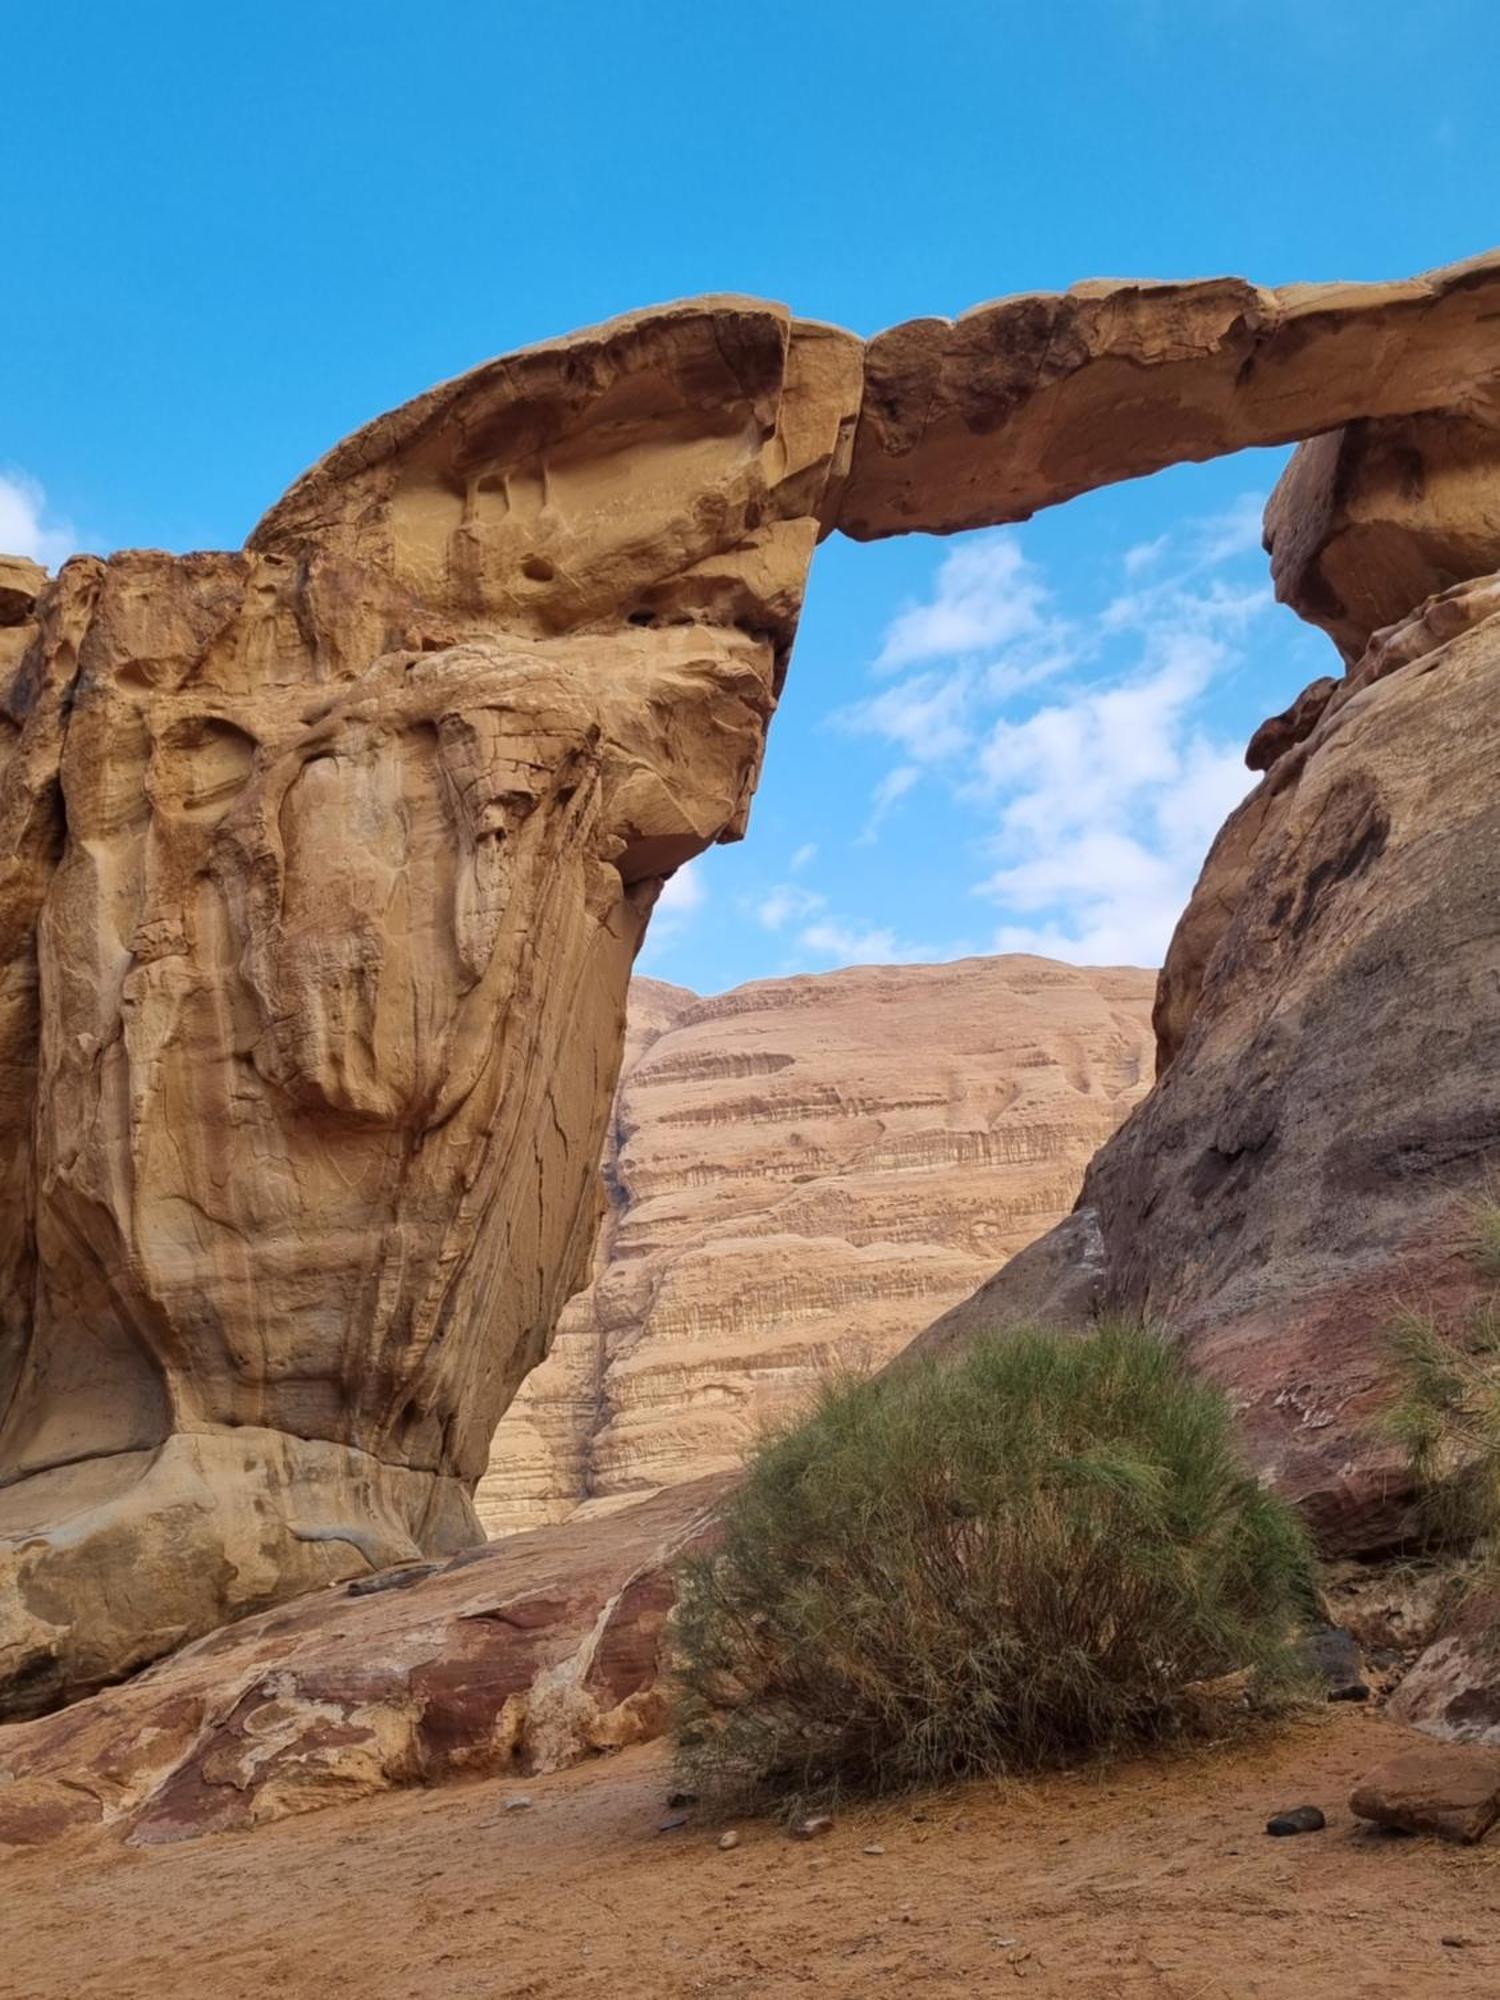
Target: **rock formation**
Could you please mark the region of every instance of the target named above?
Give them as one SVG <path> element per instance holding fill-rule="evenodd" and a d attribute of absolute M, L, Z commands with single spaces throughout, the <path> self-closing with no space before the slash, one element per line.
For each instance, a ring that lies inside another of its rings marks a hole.
<path fill-rule="evenodd" d="M 1497 420 L 1499 258 L 1395 286 L 1093 285 L 898 328 L 869 344 L 750 299 L 720 298 L 654 311 L 486 365 L 365 428 L 295 485 L 237 555 L 80 557 L 49 585 L 7 563 L 0 592 L 0 1714 L 38 1710 L 126 1672 L 226 1618 L 351 1573 L 468 1543 L 491 1430 L 588 1265 L 597 1160 L 618 1062 L 628 969 L 662 878 L 709 842 L 741 834 L 815 539 L 991 524 L 1164 463 L 1371 421 L 1449 417 L 1468 446 Z M 1406 1241 L 1436 1254 L 1436 1194 L 1494 1153 L 1494 641 L 1481 594 L 1460 587 L 1393 641 L 1377 641 L 1219 839 L 1161 988 L 1166 1082 L 1099 1162 L 1073 1235 L 1119 1287 L 1205 1332 L 1205 1358 L 1258 1402 L 1290 1485 L 1313 1498 L 1339 1485 L 1367 1353 L 1347 1288 Z M 1274 522 L 1288 587 L 1349 644 L 1390 604 L 1340 568 L 1351 502 L 1340 493 L 1309 546 Z M 1403 592 L 1478 558 L 1489 529 L 1456 531 L 1471 484 L 1433 481 L 1428 424 L 1416 448 L 1445 517 L 1407 569 Z M 1311 1301 L 1336 1270 L 1345 1291 L 1325 1326 Z"/>
<path fill-rule="evenodd" d="M 647 314 L 484 368 L 373 424 L 315 468 L 258 527 L 245 554 L 73 560 L 41 598 L 6 693 L 0 788 L 0 1153 L 8 1194 L 0 1233 L 0 1712 L 32 1712 L 113 1678 L 227 1618 L 320 1583 L 480 1540 L 470 1501 L 498 1418 L 587 1266 L 630 965 L 662 878 L 694 852 L 741 829 L 796 617 L 823 484 L 845 447 L 859 397 L 859 343 L 753 302 L 717 301 Z"/>
<path fill-rule="evenodd" d="M 836 495 L 838 528 L 860 541 L 908 531 L 943 532 L 1026 519 L 1036 510 L 1115 481 L 1245 448 L 1309 438 L 1358 420 L 1440 411 L 1493 429 L 1500 421 L 1500 384 L 1492 330 L 1500 299 L 1500 255 L 1493 254 L 1401 283 L 1300 285 L 1270 291 L 1231 277 L 1179 284 L 1095 281 L 1055 294 L 1022 295 L 975 308 L 955 321 L 927 317 L 894 327 L 867 344 L 863 405 L 849 480 Z"/>
<path fill-rule="evenodd" d="M 803 1400 L 830 1366 L 884 1363 L 926 1317 L 965 1296 L 994 1266 L 1056 1222 L 1073 1202 L 1084 1164 L 1149 1084 L 1151 973 L 1071 967 L 1028 956 L 930 966 L 872 967 L 754 983 L 710 1000 L 646 979 L 631 988 L 631 1037 L 603 1167 L 611 1199 L 594 1283 L 565 1308 L 550 1357 L 528 1377 L 497 1433 L 475 1504 L 491 1534 L 565 1518 L 584 1500 L 594 1512 L 663 1485 L 735 1466 L 763 1421 Z"/>
<path fill-rule="evenodd" d="M 660 1681 L 672 1562 L 708 1532 L 723 1482 L 709 1479 L 677 1488 L 609 1520 L 541 1530 L 435 1562 L 416 1563 L 328 1588 L 205 1637 L 119 1688 L 107 1689 L 61 1712 L 0 1729 L 0 1853 L 103 1827 L 141 1847 L 251 1827 L 397 1787 L 461 1777 L 538 1774 L 660 1734 L 666 1707 Z"/>
<path fill-rule="evenodd" d="M 1458 1322 L 1479 1290 L 1471 1256 L 1472 1200 L 1494 1194 L 1500 1162 L 1500 577 L 1448 591 L 1377 636 L 1220 832 L 1167 956 L 1156 1003 L 1160 1075 L 1153 1091 L 1091 1165 L 1074 1215 L 923 1336 L 928 1348 L 1037 1312 L 1069 1319 L 1110 1303 L 1150 1313 L 1183 1335 L 1198 1366 L 1232 1390 L 1263 1468 L 1304 1507 L 1328 1553 L 1373 1555 L 1398 1543 L 1412 1526 L 1410 1483 L 1372 1420 L 1385 1389 L 1388 1328 L 1402 1305 Z"/>

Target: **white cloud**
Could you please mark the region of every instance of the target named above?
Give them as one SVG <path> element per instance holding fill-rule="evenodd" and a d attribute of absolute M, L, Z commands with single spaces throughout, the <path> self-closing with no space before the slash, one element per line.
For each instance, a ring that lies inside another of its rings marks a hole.
<path fill-rule="evenodd" d="M 655 907 L 655 914 L 658 919 L 665 915 L 674 915 L 684 918 L 700 909 L 707 899 L 707 893 L 695 863 L 689 862 L 680 867 L 664 884 Z"/>
<path fill-rule="evenodd" d="M 1121 558 L 1127 588 L 1088 616 L 1060 612 L 1044 577 L 1007 532 L 978 538 L 942 559 L 930 603 L 906 607 L 889 626 L 875 671 L 921 666 L 836 718 L 842 726 L 889 742 L 903 758 L 876 789 L 863 839 L 871 838 L 889 804 L 925 774 L 945 785 L 954 803 L 991 814 L 993 868 L 975 891 L 999 907 L 992 949 L 1034 951 L 1083 963 L 1159 964 L 1214 832 L 1251 783 L 1238 744 L 1215 734 L 1206 701 L 1236 667 L 1252 625 L 1274 602 L 1267 584 L 1243 562 L 1260 545 L 1261 496 L 1246 494 L 1225 511 L 1136 543 Z M 802 933 L 808 948 L 868 957 L 892 941 L 884 928 L 861 930 L 826 917 Z"/>
<path fill-rule="evenodd" d="M 1194 553 L 1200 566 L 1213 566 L 1243 555 L 1261 552 L 1263 545 L 1262 519 L 1266 496 L 1251 492 L 1241 495 L 1222 513 L 1204 519 L 1195 524 Z"/>
<path fill-rule="evenodd" d="M 758 922 L 767 930 L 780 931 L 789 923 L 808 917 L 826 906 L 826 897 L 799 884 L 783 883 L 775 885 L 750 906 Z"/>
<path fill-rule="evenodd" d="M 843 712 L 835 719 L 857 733 L 876 735 L 899 746 L 908 758 L 921 763 L 940 761 L 959 755 L 972 745 L 972 710 L 978 682 L 973 670 L 961 668 L 945 673 L 924 671 Z"/>
<path fill-rule="evenodd" d="M 799 933 L 798 941 L 804 952 L 814 958 L 840 965 L 892 963 L 927 955 L 899 945 L 895 932 L 885 927 L 862 928 L 855 924 L 829 919 L 808 926 Z"/>
<path fill-rule="evenodd" d="M 697 862 L 690 862 L 680 867 L 664 884 L 654 907 L 646 940 L 641 955 L 642 965 L 649 965 L 668 953 L 692 925 L 708 900 L 708 893 Z"/>
<path fill-rule="evenodd" d="M 1087 688 L 1016 723 L 999 721 L 981 755 L 981 771 L 998 795 L 1000 867 L 977 888 L 1007 912 L 994 940 L 996 950 L 1030 950 L 1080 963 L 1159 964 L 1215 830 L 1253 782 L 1237 746 L 1213 739 L 1195 713 L 1197 703 L 1231 658 L 1227 646 L 1199 632 L 1166 630 L 1151 634 L 1145 653 L 1157 663 L 1122 685 Z"/>
<path fill-rule="evenodd" d="M 1133 577 L 1156 565 L 1167 550 L 1171 538 L 1167 532 L 1151 540 L 1136 544 L 1127 549 L 1122 560 L 1122 566 L 1127 576 Z"/>
<path fill-rule="evenodd" d="M 50 519 L 43 487 L 27 475 L 13 469 L 0 475 L 0 553 L 24 556 L 53 570 L 77 550 L 77 535 L 71 523 L 62 518 Z"/>
<path fill-rule="evenodd" d="M 1002 531 L 955 546 L 939 566 L 933 598 L 925 604 L 908 605 L 890 624 L 875 668 L 884 673 L 934 658 L 951 658 L 991 651 L 1031 635 L 1041 626 L 1047 595 L 1035 566 L 1025 557 L 1015 537 Z"/>
<path fill-rule="evenodd" d="M 799 846 L 792 856 L 789 866 L 792 872 L 799 872 L 806 868 L 817 856 L 818 848 L 816 843 L 809 842 Z"/>
<path fill-rule="evenodd" d="M 868 845 L 876 840 L 880 827 L 891 808 L 913 788 L 923 774 L 916 765 L 907 764 L 895 767 L 884 776 L 874 788 L 870 813 L 858 838 L 857 844 Z"/>

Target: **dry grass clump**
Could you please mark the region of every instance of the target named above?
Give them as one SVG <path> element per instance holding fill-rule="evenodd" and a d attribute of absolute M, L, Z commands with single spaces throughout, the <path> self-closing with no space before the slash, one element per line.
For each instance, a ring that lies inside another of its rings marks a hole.
<path fill-rule="evenodd" d="M 1424 1526 L 1432 1541 L 1442 1545 L 1469 1543 L 1491 1568 L 1500 1556 L 1500 1202 L 1474 1203 L 1471 1261 L 1478 1276 L 1495 1289 L 1481 1293 L 1458 1328 L 1442 1323 L 1430 1312 L 1406 1309 L 1396 1317 L 1389 1333 L 1396 1389 L 1382 1416 L 1382 1430 L 1401 1447 L 1422 1503 Z"/>
<path fill-rule="evenodd" d="M 712 1793 L 805 1802 L 847 1790 L 879 1791 L 976 1774 L 1025 1771 L 1225 1726 L 1250 1681 L 1261 1707 L 1275 1707 L 1295 1686 L 1292 1639 L 1310 1596 L 1310 1556 L 1298 1517 L 1245 1470 L 1224 1398 L 1189 1375 L 1174 1348 L 1140 1326 L 1112 1323 L 1083 1338 L 1032 1332 L 981 1341 L 954 1363 L 923 1363 L 828 1388 L 811 1417 L 765 1442 L 727 1511 L 720 1548 L 685 1564 L 679 1595 L 676 1742 L 684 1781 Z M 1221 1700 L 1208 1682 L 1231 1678 Z"/>

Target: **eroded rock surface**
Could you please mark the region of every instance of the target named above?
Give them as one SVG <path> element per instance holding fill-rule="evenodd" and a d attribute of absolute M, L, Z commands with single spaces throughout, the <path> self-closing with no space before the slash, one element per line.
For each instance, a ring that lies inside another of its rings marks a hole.
<path fill-rule="evenodd" d="M 1268 503 L 1264 524 L 1276 595 L 1330 635 L 1348 662 L 1355 662 L 1378 630 L 1399 621 L 1427 598 L 1500 568 L 1500 430 L 1493 422 L 1442 412 L 1398 420 L 1356 423 L 1300 446 Z"/>
<path fill-rule="evenodd" d="M 1500 302 L 1500 257 L 1493 254 L 1400 283 L 1296 285 L 1271 291 L 1231 277 L 1176 284 L 1094 280 L 1059 294 L 1020 295 L 977 307 L 956 320 L 924 317 L 887 330 L 868 343 L 864 401 L 850 478 L 837 497 L 837 526 L 861 541 L 909 531 L 945 532 L 1012 521 L 1104 484 L 1240 449 L 1311 437 L 1355 420 L 1443 411 L 1492 429 L 1500 422 L 1500 383 L 1492 320 Z"/>
<path fill-rule="evenodd" d="M 831 1366 L 884 1363 L 928 1315 L 966 1295 L 985 1274 L 1067 1212 L 1087 1159 L 1148 1087 L 1152 974 L 1129 969 L 1082 969 L 1015 955 L 939 966 L 870 967 L 751 984 L 710 1000 L 646 979 L 631 988 L 631 1038 L 603 1168 L 612 1199 L 594 1284 L 565 1308 L 552 1354 L 527 1380 L 499 1429 L 476 1505 L 492 1534 L 614 1505 L 653 1488 L 736 1465 L 764 1420 L 799 1403 Z"/>
<path fill-rule="evenodd" d="M 544 1530 L 437 1562 L 415 1563 L 326 1589 L 203 1638 L 124 1686 L 78 1702 L 62 1713 L 0 1728 L 0 1852 L 102 1827 L 140 1847 L 244 1828 L 397 1787 L 468 1775 L 535 1774 L 660 1734 L 666 1712 L 660 1681 L 672 1562 L 708 1532 L 721 1481 L 687 1485 L 604 1522 Z"/>
<path fill-rule="evenodd" d="M 297 485 L 238 555 L 81 557 L 47 589 L 5 690 L 0 765 L 0 1151 L 7 1195 L 0 1246 L 0 1713 L 28 1713 L 103 1683 L 234 1615 L 323 1582 L 479 1540 L 470 1500 L 497 1420 L 587 1266 L 597 1203 L 594 1175 L 619 1057 L 628 970 L 664 875 L 703 846 L 741 831 L 797 612 L 823 482 L 842 462 L 859 394 L 859 343 L 752 301 L 718 300 L 646 314 L 477 371 L 360 432 Z"/>

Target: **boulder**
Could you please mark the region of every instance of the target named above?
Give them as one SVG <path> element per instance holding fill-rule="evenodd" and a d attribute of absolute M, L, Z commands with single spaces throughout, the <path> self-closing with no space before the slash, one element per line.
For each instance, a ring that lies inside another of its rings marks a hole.
<path fill-rule="evenodd" d="M 432 1784 L 457 1775 L 538 1774 L 660 1733 L 665 1717 L 662 1646 L 674 1560 L 708 1533 L 722 1480 L 689 1484 L 602 1523 L 540 1530 L 437 1562 L 415 1563 L 317 1592 L 199 1640 L 135 1679 L 36 1720 L 0 1727 L 0 1848 L 39 1845 L 69 1834 L 105 1829 L 139 1847 L 249 1827 L 399 1786 Z"/>
<path fill-rule="evenodd" d="M 1500 569 L 1500 430 L 1494 422 L 1442 411 L 1385 421 L 1360 421 L 1301 444 L 1269 500 L 1264 518 L 1276 596 L 1330 635 L 1348 663 L 1357 660 L 1377 630 L 1401 620 L 1413 607 L 1455 585 Z"/>
<path fill-rule="evenodd" d="M 1459 1843 L 1472 1843 L 1482 1838 L 1500 1816 L 1500 1753 L 1448 1744 L 1423 1743 L 1381 1764 L 1357 1785 L 1350 1798 L 1351 1810 L 1359 1817 L 1385 1828 L 1411 1834 L 1428 1834 Z"/>

